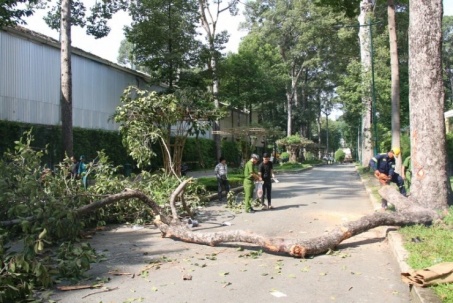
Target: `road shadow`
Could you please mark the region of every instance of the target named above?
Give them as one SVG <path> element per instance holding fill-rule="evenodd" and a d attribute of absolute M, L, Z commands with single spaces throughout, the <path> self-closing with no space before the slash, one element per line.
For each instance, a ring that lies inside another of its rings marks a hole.
<path fill-rule="evenodd" d="M 338 249 L 356 248 L 365 245 L 383 242 L 384 241 L 386 240 L 386 237 L 376 237 L 372 238 L 354 241 L 349 241 L 345 243 L 341 243 L 337 246 L 337 250 Z"/>

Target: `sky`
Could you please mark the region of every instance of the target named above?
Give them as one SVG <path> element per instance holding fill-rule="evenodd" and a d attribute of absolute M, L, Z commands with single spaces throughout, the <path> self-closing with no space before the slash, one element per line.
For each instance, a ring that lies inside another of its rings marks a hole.
<path fill-rule="evenodd" d="M 123 28 L 131 23 L 131 18 L 127 12 L 120 11 L 114 15 L 112 19 L 108 23 L 111 28 L 111 31 L 108 36 L 100 39 L 95 39 L 91 36 L 86 35 L 85 30 L 79 27 L 72 27 L 72 46 L 79 48 L 113 62 L 117 62 L 118 51 L 122 40 L 124 39 Z M 245 20 L 241 9 L 237 16 L 231 16 L 227 10 L 220 15 L 218 22 L 218 26 L 219 32 L 227 29 L 231 36 L 224 52 L 232 52 L 236 53 L 240 42 L 241 38 L 246 35 L 246 31 L 238 29 L 239 23 Z M 37 10 L 34 15 L 26 20 L 27 24 L 25 27 L 56 39 L 60 36 L 57 31 L 50 29 L 44 21 L 42 17 L 46 15 L 43 10 Z M 89 8 L 96 0 L 83 0 Z"/>
<path fill-rule="evenodd" d="M 103 58 L 116 63 L 120 44 L 124 38 L 123 27 L 130 24 L 131 18 L 126 12 L 120 11 L 109 21 L 109 26 L 111 27 L 111 31 L 107 37 L 99 39 L 95 39 L 91 36 L 87 36 L 84 29 L 77 27 L 72 27 L 72 45 Z M 239 23 L 245 20 L 242 12 L 244 8 L 240 8 L 238 16 L 231 16 L 227 11 L 221 14 L 218 21 L 219 31 L 227 29 L 230 34 L 230 39 L 226 47 L 225 52 L 232 52 L 236 53 L 242 37 L 246 36 L 246 31 L 239 29 Z M 51 37 L 58 40 L 58 32 L 49 28 L 42 19 L 45 14 L 43 11 L 37 11 L 34 16 L 26 20 L 28 24 L 26 27 L 30 29 Z M 443 0 L 444 10 L 444 15 L 453 15 L 453 0 Z M 84 0 L 88 8 L 97 0 Z"/>

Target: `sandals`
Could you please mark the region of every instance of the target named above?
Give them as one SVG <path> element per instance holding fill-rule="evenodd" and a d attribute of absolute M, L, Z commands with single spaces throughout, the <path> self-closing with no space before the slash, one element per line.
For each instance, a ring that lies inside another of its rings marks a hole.
<path fill-rule="evenodd" d="M 274 207 L 272 206 L 268 206 L 267 210 L 268 209 L 274 209 Z"/>

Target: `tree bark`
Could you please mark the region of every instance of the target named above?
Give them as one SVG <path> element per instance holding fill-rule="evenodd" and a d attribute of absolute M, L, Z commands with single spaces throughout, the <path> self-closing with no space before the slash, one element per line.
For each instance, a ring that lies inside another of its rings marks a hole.
<path fill-rule="evenodd" d="M 388 16 L 389 38 L 390 53 L 391 69 L 391 89 L 392 111 L 392 148 L 395 147 L 400 148 L 400 89 L 399 66 L 397 43 L 396 18 L 394 0 L 388 0 Z M 399 174 L 401 171 L 402 157 L 396 157 L 396 170 Z"/>
<path fill-rule="evenodd" d="M 63 149 L 67 156 L 73 156 L 73 128 L 72 105 L 72 82 L 71 59 L 71 0 L 62 0 L 61 5 L 61 27 L 60 32 L 61 54 L 61 116 Z"/>
<path fill-rule="evenodd" d="M 445 140 L 446 140 L 444 114 L 444 92 L 442 78 L 442 63 L 441 59 L 442 41 L 442 0 L 425 1 L 421 0 L 410 0 L 409 37 L 409 87 L 411 146 L 412 171 L 411 198 L 421 205 L 431 209 L 440 210 L 447 209 L 449 192 Z"/>
<path fill-rule="evenodd" d="M 362 0 L 360 4 L 360 14 L 358 20 L 360 25 L 359 34 L 361 58 L 361 62 L 364 75 L 369 75 L 371 71 L 371 57 L 370 32 L 370 27 L 366 26 L 368 15 L 372 12 L 373 4 L 371 0 Z M 371 90 L 370 88 L 362 98 L 363 109 L 362 118 L 362 166 L 368 166 L 369 162 L 373 156 L 371 124 L 372 108 L 372 101 Z M 364 81 L 364 86 L 369 87 L 368 81 Z"/>
<path fill-rule="evenodd" d="M 137 190 L 129 189 L 125 189 L 123 192 L 115 194 L 110 195 L 104 199 L 84 206 L 76 210 L 76 215 L 82 216 L 92 212 L 93 211 L 105 206 L 119 201 L 124 200 L 135 198 L 139 199 L 151 208 L 156 216 L 160 215 L 160 219 L 164 222 L 171 222 L 163 215 L 161 207 L 158 204 L 143 193 Z"/>

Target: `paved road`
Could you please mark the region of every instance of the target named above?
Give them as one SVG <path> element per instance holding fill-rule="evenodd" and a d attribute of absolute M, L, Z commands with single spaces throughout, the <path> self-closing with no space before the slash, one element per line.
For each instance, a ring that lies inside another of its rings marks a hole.
<path fill-rule="evenodd" d="M 410 301 L 408 287 L 401 282 L 398 266 L 389 248 L 382 229 L 375 229 L 348 240 L 340 245 L 333 254 L 300 259 L 260 252 L 258 248 L 250 245 L 233 244 L 211 247 L 187 243 L 161 238 L 159 232 L 153 227 L 136 230 L 128 227 L 120 227 L 97 234 L 92 241 L 92 246 L 106 255 L 107 261 L 94 265 L 90 273 L 94 277 L 111 279 L 104 286 L 114 290 L 102 293 L 94 289 L 55 293 L 51 298 L 66 303 L 151 302 L 319 302 L 376 302 L 397 303 Z M 373 211 L 373 207 L 352 165 L 334 165 L 320 167 L 298 174 L 278 175 L 279 183 L 273 185 L 275 210 L 259 211 L 254 214 L 235 214 L 218 204 L 200 210 L 199 218 L 200 223 L 199 232 L 213 232 L 230 229 L 245 229 L 271 236 L 306 238 L 320 236 L 341 223 L 353 220 Z M 136 274 L 117 276 L 108 272 Z M 193 280 L 184 280 L 183 275 L 191 275 Z M 224 221 L 230 222 L 232 226 L 220 226 Z"/>

